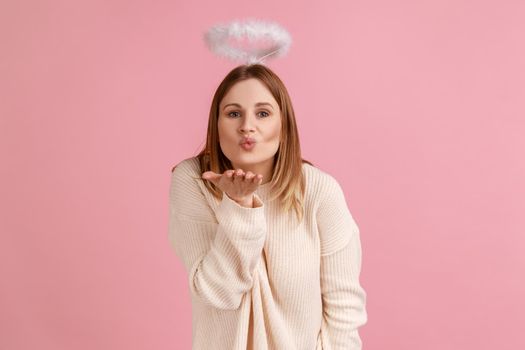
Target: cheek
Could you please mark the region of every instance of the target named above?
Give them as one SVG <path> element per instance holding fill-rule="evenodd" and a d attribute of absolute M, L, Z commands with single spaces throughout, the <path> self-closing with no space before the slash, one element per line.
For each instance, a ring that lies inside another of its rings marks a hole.
<path fill-rule="evenodd" d="M 279 140 L 280 136 L 281 128 L 281 124 L 279 123 L 281 122 L 277 123 L 270 128 L 268 134 L 268 139 L 271 140 Z"/>
<path fill-rule="evenodd" d="M 232 152 L 237 149 L 238 145 L 238 139 L 234 131 L 233 134 L 230 128 L 225 127 L 227 128 L 218 128 L 218 141 L 224 153 L 225 152 Z"/>
<path fill-rule="evenodd" d="M 230 131 L 228 125 L 219 119 L 217 127 L 218 129 L 218 134 L 219 140 L 221 140 L 225 141 L 229 139 L 230 137 L 229 138 Z"/>

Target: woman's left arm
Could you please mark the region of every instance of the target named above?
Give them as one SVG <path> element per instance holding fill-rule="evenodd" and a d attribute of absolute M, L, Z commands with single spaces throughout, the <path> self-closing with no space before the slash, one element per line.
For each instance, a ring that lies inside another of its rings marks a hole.
<path fill-rule="evenodd" d="M 317 214 L 318 227 L 321 241 L 321 286 L 323 305 L 323 317 L 321 329 L 321 335 L 323 350 L 362 350 L 362 343 L 357 329 L 367 322 L 366 301 L 366 293 L 360 284 L 359 277 L 361 269 L 361 246 L 359 229 L 348 209 L 343 191 L 335 178 L 329 176 L 322 192 L 322 197 Z"/>

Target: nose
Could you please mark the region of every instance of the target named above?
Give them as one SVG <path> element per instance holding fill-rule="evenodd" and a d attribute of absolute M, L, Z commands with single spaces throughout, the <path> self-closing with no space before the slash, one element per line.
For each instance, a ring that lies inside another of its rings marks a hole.
<path fill-rule="evenodd" d="M 255 130 L 254 125 L 254 123 L 251 117 L 249 116 L 245 116 L 240 119 L 242 120 L 240 125 L 239 130 L 242 133 L 252 132 Z"/>

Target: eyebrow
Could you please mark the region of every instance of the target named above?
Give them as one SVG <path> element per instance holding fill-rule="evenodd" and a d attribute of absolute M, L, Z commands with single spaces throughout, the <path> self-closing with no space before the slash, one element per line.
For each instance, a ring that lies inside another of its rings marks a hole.
<path fill-rule="evenodd" d="M 271 107 L 273 110 L 273 106 L 269 103 L 267 102 L 259 102 L 255 104 L 256 108 L 258 106 L 267 105 Z M 241 108 L 243 107 L 239 104 L 235 103 L 231 103 L 226 105 L 223 108 L 223 110 L 227 108 L 225 107 L 231 106 L 235 106 Z"/>

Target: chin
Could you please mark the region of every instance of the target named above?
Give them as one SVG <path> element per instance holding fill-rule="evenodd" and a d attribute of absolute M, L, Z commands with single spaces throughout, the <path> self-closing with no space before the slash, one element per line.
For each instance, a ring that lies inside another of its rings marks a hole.
<path fill-rule="evenodd" d="M 234 158 L 233 163 L 242 164 L 255 164 L 259 163 L 264 160 L 264 159 L 259 156 L 250 154 L 245 154 L 247 155 L 239 155 Z"/>
<path fill-rule="evenodd" d="M 260 155 L 252 154 L 248 153 L 246 154 L 239 154 L 232 158 L 228 158 L 231 160 L 232 164 L 238 164 L 242 169 L 242 165 L 253 165 L 261 163 L 267 160 L 269 158 Z"/>

